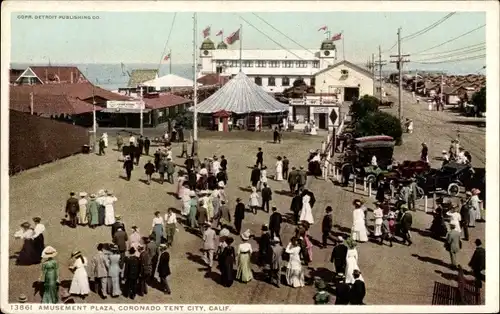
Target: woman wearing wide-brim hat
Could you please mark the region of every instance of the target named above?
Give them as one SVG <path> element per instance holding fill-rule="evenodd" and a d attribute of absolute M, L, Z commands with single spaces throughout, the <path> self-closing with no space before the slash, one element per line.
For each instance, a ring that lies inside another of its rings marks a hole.
<path fill-rule="evenodd" d="M 70 255 L 74 260 L 73 265 L 69 267 L 73 272 L 73 276 L 69 292 L 73 295 L 78 295 L 82 297 L 82 299 L 86 297 L 90 292 L 88 277 L 86 268 L 88 265 L 87 259 L 84 257 L 80 251 L 75 251 Z"/>
<path fill-rule="evenodd" d="M 58 294 L 59 272 L 58 262 L 54 259 L 58 253 L 56 249 L 51 246 L 47 246 L 43 251 L 40 257 L 47 260 L 42 263 L 42 276 L 41 280 L 43 283 L 43 292 L 42 303 L 53 304 L 58 303 Z"/>
<path fill-rule="evenodd" d="M 241 238 L 243 242 L 238 246 L 237 253 L 237 270 L 236 279 L 242 281 L 240 282 L 246 283 L 252 280 L 253 278 L 250 261 L 253 250 L 251 244 L 247 242 L 249 241 L 251 235 L 250 230 L 246 230 L 245 232 L 241 234 Z"/>
<path fill-rule="evenodd" d="M 33 239 L 34 231 L 31 226 L 29 222 L 23 222 L 20 226 L 20 228 L 14 235 L 15 238 L 23 240 L 23 245 L 21 251 L 20 251 L 16 261 L 16 265 L 21 265 L 25 266 L 32 265 L 40 263 L 40 253 L 41 252 L 37 251 L 36 245 Z"/>

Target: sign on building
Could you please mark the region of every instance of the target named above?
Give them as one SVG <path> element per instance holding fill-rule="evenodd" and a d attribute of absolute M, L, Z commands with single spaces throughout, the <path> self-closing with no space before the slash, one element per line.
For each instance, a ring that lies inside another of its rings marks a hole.
<path fill-rule="evenodd" d="M 106 103 L 106 107 L 110 109 L 121 109 L 136 110 L 145 109 L 145 105 L 144 101 L 136 100 L 138 101 L 107 101 Z"/>

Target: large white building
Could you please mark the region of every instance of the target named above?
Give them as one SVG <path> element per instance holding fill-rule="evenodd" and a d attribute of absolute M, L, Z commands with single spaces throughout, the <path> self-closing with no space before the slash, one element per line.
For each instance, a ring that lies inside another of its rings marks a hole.
<path fill-rule="evenodd" d="M 336 63 L 337 57 L 336 45 L 330 40 L 324 40 L 318 50 L 242 50 L 241 54 L 242 70 L 245 74 L 254 80 L 256 84 L 262 86 L 267 92 L 274 93 L 280 93 L 285 89 L 292 86 L 294 81 L 299 78 L 304 80 L 307 85 L 314 85 L 314 74 Z M 201 68 L 199 72 L 200 77 L 212 73 L 218 73 L 229 76 L 236 75 L 240 70 L 240 49 L 227 49 L 227 45 L 221 41 L 217 46 L 209 39 L 205 39 L 200 48 L 200 60 Z"/>

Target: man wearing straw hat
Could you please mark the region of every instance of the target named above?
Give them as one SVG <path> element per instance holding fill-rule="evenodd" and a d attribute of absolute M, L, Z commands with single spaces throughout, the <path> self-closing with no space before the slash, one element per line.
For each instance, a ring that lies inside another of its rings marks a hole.
<path fill-rule="evenodd" d="M 344 240 L 342 236 L 339 236 L 337 239 L 336 244 L 332 251 L 330 261 L 332 263 L 334 263 L 335 269 L 337 276 L 342 277 L 344 276 L 346 265 L 346 260 L 348 248 L 344 243 Z"/>
<path fill-rule="evenodd" d="M 271 258 L 270 262 L 269 281 L 270 283 L 276 285 L 279 289 L 281 278 L 281 269 L 283 250 L 284 250 L 280 243 L 280 238 L 276 236 L 271 239 Z"/>
<path fill-rule="evenodd" d="M 210 223 L 205 221 L 205 225 L 206 229 L 203 234 L 203 248 L 204 254 L 203 258 L 208 267 L 208 271 L 210 272 L 212 268 L 213 264 L 213 258 L 216 247 L 216 245 L 217 237 L 215 232 L 212 228 Z"/>
<path fill-rule="evenodd" d="M 105 253 L 103 252 L 104 246 L 102 243 L 99 243 L 97 247 L 97 254 L 92 258 L 91 265 L 92 273 L 89 274 L 90 276 L 95 278 L 94 282 L 96 285 L 96 290 L 99 291 L 97 287 L 100 287 L 100 295 L 102 299 L 107 299 L 107 292 L 108 270 L 110 265 L 109 260 Z"/>
<path fill-rule="evenodd" d="M 364 305 L 363 300 L 366 294 L 366 289 L 364 281 L 360 278 L 361 272 L 357 269 L 356 268 L 353 272 L 354 282 L 351 287 L 350 292 L 350 304 L 353 305 Z"/>
<path fill-rule="evenodd" d="M 170 295 L 171 291 L 168 283 L 167 278 L 171 273 L 169 262 L 170 262 L 170 255 L 167 250 L 167 245 L 162 243 L 159 248 L 160 254 L 159 252 L 160 255 L 158 259 L 158 264 L 157 268 L 158 276 L 160 280 L 160 284 L 161 290 L 162 291 L 166 294 Z"/>

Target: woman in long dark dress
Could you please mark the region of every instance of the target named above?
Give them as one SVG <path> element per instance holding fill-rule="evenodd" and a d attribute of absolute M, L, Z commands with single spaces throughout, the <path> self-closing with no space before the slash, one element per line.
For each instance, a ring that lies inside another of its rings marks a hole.
<path fill-rule="evenodd" d="M 42 252 L 43 252 L 45 248 L 44 237 L 43 232 L 45 231 L 45 227 L 41 222 L 41 218 L 39 217 L 34 217 L 33 220 L 34 224 L 33 233 L 32 239 L 33 237 L 33 242 L 36 253 L 36 260 L 35 258 L 36 263 L 40 263 L 42 258 Z"/>
<path fill-rule="evenodd" d="M 429 230 L 431 231 L 433 239 L 434 238 L 439 239 L 443 237 L 447 234 L 447 228 L 444 220 L 442 204 L 439 204 L 439 205 L 435 210 L 433 214 L 434 217 L 431 226 Z"/>
<path fill-rule="evenodd" d="M 16 265 L 22 265 L 26 266 L 40 263 L 40 259 L 41 255 L 39 256 L 37 251 L 35 247 L 34 240 L 32 239 L 34 232 L 29 223 L 25 222 L 21 225 L 21 229 L 17 231 L 14 235 L 15 238 L 22 239 L 24 240 L 23 246 L 17 258 Z"/>
<path fill-rule="evenodd" d="M 225 287 L 231 287 L 234 281 L 234 270 L 235 256 L 236 256 L 234 248 L 232 244 L 235 240 L 231 237 L 227 237 L 225 240 L 226 246 L 223 250 L 219 256 L 219 265 L 221 273 L 221 284 Z"/>

